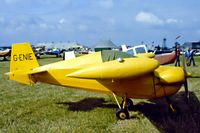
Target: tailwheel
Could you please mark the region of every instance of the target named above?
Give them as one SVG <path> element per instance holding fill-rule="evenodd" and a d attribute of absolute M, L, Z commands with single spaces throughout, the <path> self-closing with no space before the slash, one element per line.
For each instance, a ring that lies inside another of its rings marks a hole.
<path fill-rule="evenodd" d="M 129 119 L 129 113 L 127 109 L 126 108 L 124 109 L 118 109 L 116 113 L 117 118 L 122 120 Z"/>

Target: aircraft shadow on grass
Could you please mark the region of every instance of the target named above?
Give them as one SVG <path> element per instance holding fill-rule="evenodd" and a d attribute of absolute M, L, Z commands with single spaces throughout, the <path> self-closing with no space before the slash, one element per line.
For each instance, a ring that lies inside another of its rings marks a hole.
<path fill-rule="evenodd" d="M 86 98 L 80 101 L 74 102 L 60 102 L 56 104 L 60 104 L 65 105 L 70 107 L 67 108 L 71 111 L 88 111 L 93 110 L 93 109 L 98 107 L 101 108 L 117 108 L 117 105 L 116 104 L 108 103 L 102 98 Z"/>
<path fill-rule="evenodd" d="M 184 92 L 180 92 L 175 95 L 171 97 L 172 102 L 180 109 L 180 113 L 177 115 L 171 116 L 173 115 L 169 115 L 167 106 L 167 102 L 163 98 L 161 99 L 151 100 L 151 103 L 142 102 L 135 105 L 134 108 L 131 108 L 130 111 L 136 111 L 142 114 L 161 132 L 174 132 L 182 132 L 180 133 L 188 132 L 186 133 L 194 132 L 192 133 L 200 132 L 200 103 L 198 99 L 194 93 L 192 92 L 188 92 L 190 93 L 190 97 L 189 102 L 186 102 L 185 98 L 185 94 Z M 103 98 L 86 98 L 82 100 L 75 102 L 61 102 L 57 103 L 68 107 L 68 110 L 73 111 L 89 111 L 99 107 L 100 108 L 113 108 L 113 109 L 117 108 L 117 105 L 115 104 L 110 103 L 106 102 Z M 141 119 L 141 117 L 131 115 L 131 119 Z"/>
<path fill-rule="evenodd" d="M 137 111 L 141 113 L 150 120 L 150 122 L 161 132 L 172 133 L 176 132 L 187 133 L 193 132 L 192 133 L 200 132 L 200 103 L 198 99 L 194 93 L 193 92 L 189 92 L 190 96 L 189 102 L 186 102 L 185 96 L 185 92 L 179 92 L 171 97 L 172 102 L 180 109 L 180 113 L 176 115 L 171 115 L 169 114 L 166 101 L 163 101 L 166 99 L 159 99 L 150 101 L 153 103 L 141 103 L 137 104 L 135 108 L 132 110 Z"/>

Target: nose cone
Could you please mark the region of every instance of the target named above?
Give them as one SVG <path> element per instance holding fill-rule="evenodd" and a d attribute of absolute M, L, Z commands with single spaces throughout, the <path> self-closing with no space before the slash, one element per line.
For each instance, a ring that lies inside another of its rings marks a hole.
<path fill-rule="evenodd" d="M 146 74 L 147 73 L 149 73 L 153 71 L 159 66 L 159 62 L 157 60 L 146 58 L 126 58 L 121 61 L 115 60 L 113 61 L 105 62 L 97 65 L 82 69 L 73 73 L 71 73 L 67 75 L 68 77 L 85 78 L 104 79 L 115 78 L 113 79 L 125 78 L 134 77 Z"/>

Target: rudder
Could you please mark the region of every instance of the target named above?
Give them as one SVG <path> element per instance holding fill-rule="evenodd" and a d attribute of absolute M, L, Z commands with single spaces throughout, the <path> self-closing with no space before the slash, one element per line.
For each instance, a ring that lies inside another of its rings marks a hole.
<path fill-rule="evenodd" d="M 33 51 L 31 46 L 30 43 L 26 42 L 26 43 L 13 44 L 12 47 L 11 55 L 10 68 L 10 78 L 11 80 L 15 80 L 22 83 L 27 84 L 32 84 L 33 82 L 28 73 L 28 72 L 34 68 L 39 67 L 39 65 Z"/>

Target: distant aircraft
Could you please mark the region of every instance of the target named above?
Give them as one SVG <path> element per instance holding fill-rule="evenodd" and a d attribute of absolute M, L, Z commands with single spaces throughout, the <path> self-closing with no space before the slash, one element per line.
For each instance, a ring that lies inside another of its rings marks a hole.
<path fill-rule="evenodd" d="M 63 52 L 67 51 L 65 49 L 59 48 L 55 45 L 43 44 L 38 44 L 40 45 L 36 45 L 32 46 L 34 52 L 36 57 L 37 57 L 37 59 L 41 58 L 41 55 L 56 55 L 56 57 L 62 57 L 63 53 Z M 54 44 L 53 42 L 52 44 Z"/>
<path fill-rule="evenodd" d="M 37 47 L 33 46 L 32 47 L 33 51 L 37 59 L 40 59 L 42 54 L 43 56 L 45 52 L 45 46 L 35 46 Z"/>
<path fill-rule="evenodd" d="M 11 53 L 11 47 L 0 47 L 0 57 L 4 59 L 2 60 L 9 60 L 6 58 L 10 57 Z"/>
<path fill-rule="evenodd" d="M 61 57 L 63 53 L 65 50 L 60 49 L 56 48 L 48 48 L 45 52 L 45 54 L 50 55 L 56 55 L 56 57 Z"/>
<path fill-rule="evenodd" d="M 169 111 L 173 113 L 178 113 L 178 108 L 170 101 L 169 96 L 176 93 L 181 87 L 184 83 L 187 98 L 189 97 L 188 90 L 187 79 L 188 75 L 185 69 L 180 67 L 166 66 L 160 66 L 158 61 L 154 59 L 150 58 L 136 57 L 123 52 L 117 51 L 111 51 L 109 50 L 86 55 L 75 58 L 54 63 L 42 66 L 39 65 L 29 43 L 13 44 L 12 49 L 10 67 L 10 72 L 6 73 L 9 77 L 10 80 L 14 80 L 23 84 L 32 85 L 38 82 L 40 82 L 62 86 L 77 88 L 92 91 L 100 92 L 113 95 L 116 102 L 119 108 L 116 113 L 117 118 L 124 120 L 129 118 L 129 107 L 133 105 L 131 98 L 150 99 L 165 97 L 167 100 Z M 122 97 L 122 103 L 120 104 L 116 96 Z"/>

